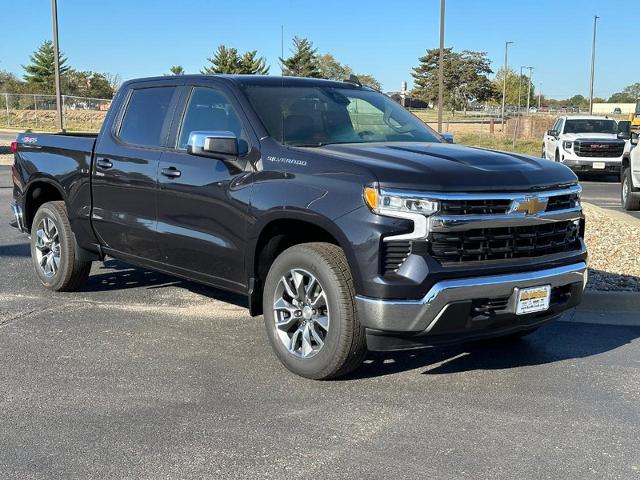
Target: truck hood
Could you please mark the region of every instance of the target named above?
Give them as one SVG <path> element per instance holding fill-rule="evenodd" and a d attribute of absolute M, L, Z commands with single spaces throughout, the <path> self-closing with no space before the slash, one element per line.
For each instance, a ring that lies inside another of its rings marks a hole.
<path fill-rule="evenodd" d="M 391 188 L 413 189 L 423 191 L 446 192 L 477 192 L 498 191 L 507 192 L 537 190 L 556 187 L 577 182 L 577 178 L 571 170 L 563 165 L 549 160 L 519 154 L 441 143 L 365 143 L 361 144 L 341 144 L 323 146 L 313 151 L 355 163 L 370 170 L 377 178 L 381 186 Z"/>
<path fill-rule="evenodd" d="M 597 133 L 568 133 L 563 135 L 561 139 L 569 141 L 579 139 L 588 139 L 609 140 L 618 140 L 617 134 Z"/>

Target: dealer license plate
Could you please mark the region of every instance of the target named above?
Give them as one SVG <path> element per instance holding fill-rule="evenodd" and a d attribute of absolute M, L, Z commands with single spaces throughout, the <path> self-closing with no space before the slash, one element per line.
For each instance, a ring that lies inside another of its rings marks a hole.
<path fill-rule="evenodd" d="M 593 169 L 599 169 L 601 170 L 605 169 L 605 163 L 601 162 L 594 162 L 593 165 Z"/>
<path fill-rule="evenodd" d="M 550 302 L 551 286 L 549 285 L 542 286 L 519 289 L 518 293 L 516 314 L 521 315 L 548 310 Z"/>

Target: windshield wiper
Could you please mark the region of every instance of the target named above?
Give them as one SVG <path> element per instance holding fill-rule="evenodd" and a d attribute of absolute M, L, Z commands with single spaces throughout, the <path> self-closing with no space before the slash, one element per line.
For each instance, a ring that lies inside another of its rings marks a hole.
<path fill-rule="evenodd" d="M 286 144 L 286 145 L 294 147 L 320 147 L 326 145 L 326 143 L 318 142 L 314 142 L 316 143 L 290 143 Z"/>

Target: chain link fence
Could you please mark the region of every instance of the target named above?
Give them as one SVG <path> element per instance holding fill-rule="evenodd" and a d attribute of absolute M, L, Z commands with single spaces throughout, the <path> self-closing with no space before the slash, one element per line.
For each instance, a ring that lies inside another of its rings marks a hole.
<path fill-rule="evenodd" d="M 56 131 L 56 95 L 0 93 L 0 126 L 4 127 L 45 131 Z M 77 131 L 98 131 L 112 100 L 62 95 L 62 99 L 64 123 L 65 129 Z"/>

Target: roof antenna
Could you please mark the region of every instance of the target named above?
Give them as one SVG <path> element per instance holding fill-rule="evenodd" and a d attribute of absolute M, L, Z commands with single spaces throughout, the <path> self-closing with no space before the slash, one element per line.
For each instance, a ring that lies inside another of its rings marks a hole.
<path fill-rule="evenodd" d="M 352 83 L 360 87 L 362 87 L 362 85 L 359 79 L 356 75 L 352 74 L 351 73 L 348 79 L 344 79 L 343 81 L 347 83 Z"/>

